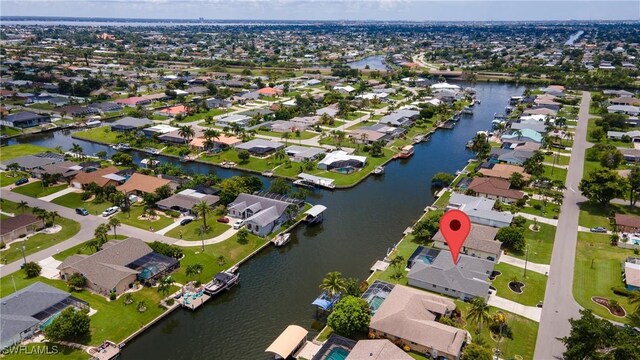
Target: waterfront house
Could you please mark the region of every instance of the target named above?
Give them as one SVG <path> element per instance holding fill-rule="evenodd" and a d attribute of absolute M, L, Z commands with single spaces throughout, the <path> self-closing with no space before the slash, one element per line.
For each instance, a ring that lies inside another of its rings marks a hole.
<path fill-rule="evenodd" d="M 494 148 L 490 150 L 489 158 L 493 161 L 522 166 L 525 161 L 533 155 L 533 151 L 529 151 L 506 149 L 498 148 Z"/>
<path fill-rule="evenodd" d="M 636 257 L 628 257 L 624 263 L 623 268 L 623 280 L 625 283 L 627 290 L 634 291 L 640 291 L 640 258 Z"/>
<path fill-rule="evenodd" d="M 150 285 L 155 283 L 158 279 L 170 273 L 180 267 L 179 260 L 156 253 L 142 240 L 134 238 L 128 238 L 122 241 L 114 240 L 105 243 L 100 251 L 90 255 L 76 254 L 65 259 L 57 268 L 60 272 L 60 277 L 66 281 L 74 274 L 79 273 L 87 279 L 85 287 L 99 294 L 107 296 L 111 293 L 118 295 L 133 287 L 135 281 Z"/>
<path fill-rule="evenodd" d="M 413 358 L 400 348 L 387 339 L 376 339 L 372 340 L 359 340 L 347 356 L 345 360 L 391 360 L 389 359 L 398 360 L 412 360 Z"/>
<path fill-rule="evenodd" d="M 280 199 L 273 198 L 257 195 L 242 193 L 227 207 L 229 216 L 237 218 L 243 219 L 247 230 L 256 235 L 263 237 L 268 235 L 279 228 L 283 224 L 296 217 L 303 205 L 303 201 L 279 197 Z"/>
<path fill-rule="evenodd" d="M 377 141 L 383 141 L 386 143 L 391 140 L 391 136 L 388 134 L 372 130 L 360 128 L 350 132 L 349 136 L 355 143 L 371 144 Z"/>
<path fill-rule="evenodd" d="M 515 122 L 510 125 L 510 129 L 513 130 L 517 130 L 524 131 L 525 129 L 532 130 L 541 134 L 543 134 L 547 132 L 547 126 L 544 122 L 540 122 L 533 120 L 535 121 L 525 121 Z"/>
<path fill-rule="evenodd" d="M 45 224 L 43 220 L 31 214 L 19 214 L 12 217 L 8 217 L 0 221 L 0 240 L 6 244 L 17 239 L 33 234 L 40 229 L 44 228 Z"/>
<path fill-rule="evenodd" d="M 146 135 L 144 136 L 151 137 L 158 136 L 172 132 L 178 130 L 178 128 L 176 127 L 164 124 L 160 124 L 142 129 L 142 132 Z"/>
<path fill-rule="evenodd" d="M 141 195 L 147 193 L 153 193 L 160 187 L 167 185 L 173 190 L 177 189 L 177 185 L 172 181 L 138 173 L 134 173 L 131 177 L 127 179 L 125 183 L 117 187 L 116 189 L 127 194 Z"/>
<path fill-rule="evenodd" d="M 91 183 L 94 183 L 101 187 L 104 187 L 108 185 L 117 186 L 123 183 L 127 179 L 123 176 L 118 175 L 119 169 L 113 165 L 105 168 L 100 168 L 94 171 L 88 172 L 82 171 L 77 173 L 70 182 L 70 186 L 74 188 L 81 189 L 85 186 Z"/>
<path fill-rule="evenodd" d="M 458 263 L 454 264 L 451 253 L 448 251 L 419 246 L 409 260 L 408 264 L 411 269 L 407 275 L 408 284 L 412 286 L 454 297 L 463 300 L 468 300 L 474 297 L 480 297 L 486 300 L 489 295 L 489 285 L 488 278 L 492 274 L 495 262 L 488 260 L 460 254 L 458 258 Z"/>
<path fill-rule="evenodd" d="M 7 166 L 14 163 L 23 171 L 31 171 L 35 169 L 40 168 L 52 164 L 60 163 L 64 162 L 64 156 L 60 154 L 44 152 L 46 153 L 39 153 L 41 154 L 21 156 L 11 159 L 3 161 L 0 165 L 0 169 L 6 170 Z"/>
<path fill-rule="evenodd" d="M 492 210 L 496 201 L 485 197 L 477 197 L 455 193 L 452 193 L 449 202 L 445 210 L 457 209 L 466 213 L 469 217 L 472 223 L 491 226 L 500 228 L 510 225 L 514 215 L 508 212 L 500 212 Z"/>
<path fill-rule="evenodd" d="M 29 112 L 17 112 L 19 113 L 14 113 L 0 119 L 0 124 L 16 128 L 28 128 L 38 126 L 44 124 L 51 123 L 51 117 L 49 114 L 45 114 Z"/>
<path fill-rule="evenodd" d="M 478 170 L 478 174 L 479 173 L 486 177 L 490 177 L 503 179 L 508 180 L 515 173 L 521 174 L 524 179 L 528 180 L 530 176 L 524 172 L 524 168 L 520 166 L 508 164 L 498 163 L 500 164 L 489 163 L 488 167 Z"/>
<path fill-rule="evenodd" d="M 428 358 L 434 358 L 452 360 L 460 359 L 462 348 L 471 339 L 466 330 L 443 324 L 438 321 L 442 316 L 450 316 L 456 307 L 455 303 L 447 298 L 401 285 L 396 285 L 379 307 L 371 319 L 369 330 L 376 338 L 389 340 L 409 347 L 417 353 L 426 354 Z"/>
<path fill-rule="evenodd" d="M 318 169 L 325 170 L 334 170 L 340 172 L 348 172 L 363 168 L 366 164 L 367 160 L 367 157 L 363 156 L 352 155 L 348 154 L 344 151 L 339 150 L 327 154 L 318 164 Z"/>
<path fill-rule="evenodd" d="M 234 136 L 227 136 L 222 134 L 217 137 L 212 139 L 213 143 L 214 143 L 214 147 L 219 148 L 227 148 L 236 146 L 242 143 L 241 139 Z M 190 146 L 194 147 L 198 149 L 205 150 L 205 141 L 204 137 L 200 136 L 191 140 Z"/>
<path fill-rule="evenodd" d="M 66 181 L 68 181 L 82 170 L 82 166 L 77 163 L 70 161 L 61 162 L 47 165 L 34 169 L 31 174 L 37 178 L 42 178 L 45 174 L 54 175 L 58 175 Z"/>
<path fill-rule="evenodd" d="M 557 111 L 544 107 L 540 107 L 538 108 L 534 108 L 528 109 L 523 111 L 523 115 L 543 115 L 551 117 L 556 117 L 557 115 Z"/>
<path fill-rule="evenodd" d="M 498 230 L 497 228 L 478 224 L 472 224 L 470 232 L 466 239 L 459 253 L 496 262 L 498 262 L 501 254 L 501 241 L 495 240 Z M 434 242 L 433 246 L 436 248 L 446 250 L 448 246 L 445 239 L 440 230 L 431 238 Z"/>
<path fill-rule="evenodd" d="M 143 128 L 148 127 L 153 125 L 153 121 L 148 119 L 144 118 L 125 117 L 118 120 L 112 123 L 110 127 L 112 131 L 122 132 L 134 130 L 138 130 Z"/>
<path fill-rule="evenodd" d="M 89 304 L 76 298 L 68 293 L 38 281 L 0 299 L 0 317 L 2 325 L 0 332 L 0 348 L 4 349 L 13 345 L 18 344 L 44 329 L 59 313 L 67 308 L 72 307 L 78 310 L 89 310 Z"/>
<path fill-rule="evenodd" d="M 297 131 L 304 131 L 310 126 L 297 122 L 282 120 L 276 120 L 266 124 L 262 124 L 261 127 L 267 127 L 270 131 L 278 133 L 282 133 L 289 132 L 294 133 Z"/>
<path fill-rule="evenodd" d="M 309 147 L 303 146 L 293 145 L 286 148 L 285 147 L 285 151 L 292 161 L 296 162 L 309 161 L 313 161 L 319 158 L 321 155 L 326 153 L 326 150 L 322 148 Z"/>
<path fill-rule="evenodd" d="M 538 132 L 531 129 L 527 128 L 515 131 L 511 131 L 501 136 L 501 140 L 504 142 L 511 142 L 516 141 L 520 142 L 531 141 L 538 143 L 541 143 L 543 138 L 542 134 Z"/>
<path fill-rule="evenodd" d="M 244 143 L 242 143 L 235 146 L 237 150 L 247 150 L 251 155 L 256 156 L 266 156 L 272 153 L 285 146 L 284 144 L 278 142 L 262 139 L 254 139 Z"/>
<path fill-rule="evenodd" d="M 158 201 L 155 205 L 161 210 L 173 210 L 178 211 L 184 214 L 194 215 L 193 210 L 192 210 L 195 205 L 203 201 L 207 203 L 212 208 L 220 199 L 218 196 L 201 193 L 193 189 L 185 189 L 165 199 Z"/>
<path fill-rule="evenodd" d="M 394 126 L 399 127 L 404 127 L 411 126 L 414 120 L 418 118 L 420 111 L 405 109 L 395 111 L 388 115 L 382 117 L 379 122 L 381 124 L 385 124 Z"/>
<path fill-rule="evenodd" d="M 510 183 L 508 180 L 489 177 L 475 177 L 467 188 L 473 191 L 477 194 L 486 196 L 488 198 L 498 200 L 507 203 L 518 201 L 524 197 L 524 192 L 510 188 Z"/>

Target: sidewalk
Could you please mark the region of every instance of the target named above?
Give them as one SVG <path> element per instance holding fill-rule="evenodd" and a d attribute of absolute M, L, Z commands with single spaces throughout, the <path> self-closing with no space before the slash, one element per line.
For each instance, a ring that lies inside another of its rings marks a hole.
<path fill-rule="evenodd" d="M 487 300 L 488 305 L 496 307 L 512 313 L 514 313 L 527 318 L 534 321 L 539 322 L 541 317 L 542 312 L 542 308 L 539 308 L 530 306 L 526 306 L 504 298 L 491 294 Z"/>
<path fill-rule="evenodd" d="M 68 188 L 62 190 L 44 197 L 42 197 L 39 199 L 47 202 L 50 202 L 55 199 L 70 193 L 76 192 L 79 190 L 77 189 L 72 187 L 68 187 Z"/>
<path fill-rule="evenodd" d="M 504 263 L 524 269 L 525 265 L 525 260 L 524 260 L 507 255 L 501 254 L 499 263 Z M 529 270 L 545 275 L 547 275 L 550 269 L 550 265 L 534 263 L 530 261 L 526 262 L 527 266 L 527 270 Z"/>
<path fill-rule="evenodd" d="M 210 245 L 222 242 L 230 238 L 239 231 L 231 228 L 226 231 L 220 235 L 211 239 L 204 240 L 204 245 Z M 202 246 L 202 241 L 194 240 L 190 241 L 186 240 L 179 240 L 172 245 L 187 247 L 191 247 Z"/>
<path fill-rule="evenodd" d="M 168 232 L 179 226 L 180 226 L 180 221 L 185 218 L 183 217 L 179 217 L 181 218 L 176 219 L 173 223 L 155 232 L 155 234 L 164 235 Z"/>
<path fill-rule="evenodd" d="M 557 226 L 558 220 L 554 219 L 550 219 L 537 215 L 535 215 L 530 214 L 521 212 L 515 214 L 515 215 L 524 217 L 525 218 L 529 220 L 537 220 L 539 224 L 540 223 L 548 224 L 553 226 Z"/>

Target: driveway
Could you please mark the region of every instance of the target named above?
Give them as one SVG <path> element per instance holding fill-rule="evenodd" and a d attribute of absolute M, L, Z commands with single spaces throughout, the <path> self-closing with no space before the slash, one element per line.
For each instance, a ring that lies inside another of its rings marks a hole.
<path fill-rule="evenodd" d="M 79 190 L 71 187 L 62 190 L 44 197 L 40 198 L 40 200 L 48 202 L 50 202 L 55 199 L 70 193 L 79 192 Z"/>
<path fill-rule="evenodd" d="M 542 309 L 540 308 L 530 306 L 526 306 L 510 300 L 491 294 L 488 299 L 487 303 L 491 306 L 493 306 L 501 309 L 527 318 L 534 321 L 539 322 L 541 317 Z"/>
<path fill-rule="evenodd" d="M 525 265 L 525 260 L 513 257 L 508 255 L 502 254 L 499 259 L 499 263 L 504 263 L 524 269 Z M 527 269 L 544 275 L 547 275 L 550 269 L 550 265 L 534 263 L 529 260 L 526 264 Z"/>
<path fill-rule="evenodd" d="M 551 262 L 551 268 L 548 279 L 534 356 L 534 359 L 546 360 L 551 359 L 561 359 L 566 347 L 558 339 L 569 335 L 570 329 L 569 318 L 579 318 L 579 306 L 573 296 L 573 281 L 578 229 L 579 203 L 587 200 L 579 193 L 578 186 L 583 174 L 585 150 L 589 145 L 586 140 L 591 96 L 589 92 L 583 92 L 581 101 L 577 126 L 568 171 L 564 199 L 558 221 Z"/>

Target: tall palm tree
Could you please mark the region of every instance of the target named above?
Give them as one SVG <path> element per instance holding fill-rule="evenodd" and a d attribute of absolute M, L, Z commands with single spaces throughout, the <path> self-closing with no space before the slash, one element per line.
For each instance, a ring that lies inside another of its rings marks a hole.
<path fill-rule="evenodd" d="M 208 202 L 203 200 L 194 205 L 192 209 L 196 214 L 198 216 L 202 217 L 205 230 L 207 229 L 207 222 L 206 217 L 208 213 L 210 213 L 212 209 Z"/>
<path fill-rule="evenodd" d="M 183 138 L 185 139 L 185 144 L 189 143 L 189 142 L 195 135 L 195 131 L 191 125 L 184 125 L 179 127 L 178 131 L 178 135 Z"/>
<path fill-rule="evenodd" d="M 203 267 L 201 264 L 197 263 L 196 264 L 188 265 L 186 269 L 186 276 L 190 278 L 198 275 L 202 272 L 203 268 Z"/>
<path fill-rule="evenodd" d="M 17 209 L 21 210 L 21 213 L 24 213 L 25 210 L 28 209 L 28 203 L 25 201 L 20 201 L 17 205 Z"/>
<path fill-rule="evenodd" d="M 166 297 L 168 293 L 173 282 L 172 278 L 169 276 L 167 276 L 163 278 L 158 282 L 158 292 L 162 294 L 164 298 L 165 297 Z"/>
<path fill-rule="evenodd" d="M 47 213 L 48 217 L 51 219 L 52 225 L 53 227 L 55 224 L 55 220 L 60 216 L 58 212 L 56 211 L 51 211 Z"/>
<path fill-rule="evenodd" d="M 106 224 L 99 224 L 94 231 L 94 235 L 99 241 L 99 245 L 96 250 L 97 251 L 101 245 L 107 241 L 107 238 L 109 230 L 109 226 Z"/>
<path fill-rule="evenodd" d="M 281 138 L 285 140 L 285 146 L 289 145 L 288 144 L 288 139 L 289 139 L 291 135 L 290 132 L 284 132 L 283 134 L 282 132 Z"/>
<path fill-rule="evenodd" d="M 474 297 L 471 301 L 471 305 L 469 309 L 467 314 L 466 319 L 476 322 L 478 326 L 477 333 L 480 333 L 482 329 L 482 325 L 487 323 L 491 320 L 491 316 L 489 314 L 489 306 L 483 298 L 479 297 Z"/>
<path fill-rule="evenodd" d="M 329 295 L 334 296 L 338 294 L 346 292 L 346 279 L 342 278 L 342 274 L 336 271 L 334 272 L 329 272 L 322 281 L 320 288 L 324 291 L 326 291 Z"/>
<path fill-rule="evenodd" d="M 71 149 L 69 150 L 79 158 L 83 157 L 84 153 L 84 150 L 81 145 L 77 144 L 78 143 L 73 143 Z"/>
<path fill-rule="evenodd" d="M 121 224 L 122 224 L 120 220 L 114 217 L 112 217 L 109 221 L 107 225 L 111 228 L 112 228 L 114 235 L 114 237 L 117 237 L 117 233 L 116 231 L 117 227 L 121 226 Z"/>
<path fill-rule="evenodd" d="M 283 148 L 279 148 L 274 154 L 274 158 L 277 160 L 282 160 L 287 156 L 286 153 Z"/>

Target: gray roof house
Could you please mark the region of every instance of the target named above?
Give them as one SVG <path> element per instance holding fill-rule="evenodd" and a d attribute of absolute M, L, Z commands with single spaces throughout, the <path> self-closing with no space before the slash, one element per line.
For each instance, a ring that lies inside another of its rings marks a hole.
<path fill-rule="evenodd" d="M 149 126 L 153 125 L 153 121 L 145 118 L 125 117 L 116 121 L 111 124 L 111 131 L 127 131 L 139 129 Z"/>
<path fill-rule="evenodd" d="M 0 339 L 1 349 L 17 344 L 30 337 L 36 332 L 40 331 L 43 324 L 49 319 L 68 307 L 72 306 L 78 309 L 88 309 L 89 305 L 85 302 L 74 297 L 68 293 L 41 282 L 35 282 L 34 284 L 15 292 L 0 299 L 0 321 L 1 319 Z"/>
<path fill-rule="evenodd" d="M 609 113 L 618 113 L 636 116 L 640 113 L 640 107 L 636 106 L 626 105 L 612 105 L 607 107 L 608 114 Z"/>
<path fill-rule="evenodd" d="M 168 209 L 180 211 L 180 212 L 192 214 L 192 210 L 194 206 L 202 201 L 204 201 L 211 206 L 215 205 L 220 199 L 218 196 L 201 193 L 192 189 L 186 189 L 165 199 L 158 201 L 155 206 L 162 210 L 168 210 Z"/>
<path fill-rule="evenodd" d="M 11 114 L 1 119 L 0 120 L 0 124 L 7 126 L 19 128 L 26 128 L 33 127 L 47 123 L 51 123 L 51 118 L 49 114 L 41 114 L 30 112 L 19 112 L 17 113 Z"/>
<path fill-rule="evenodd" d="M 239 126 L 243 127 L 247 126 L 247 125 L 251 119 L 251 117 L 245 115 L 237 114 L 233 114 L 235 115 L 231 115 L 218 119 L 216 123 L 217 126 L 225 127 L 229 127 L 235 124 L 239 125 Z"/>
<path fill-rule="evenodd" d="M 312 161 L 317 159 L 321 154 L 325 154 L 326 150 L 322 148 L 308 147 L 304 146 L 292 145 L 285 149 L 286 154 L 293 160 L 291 161 L 301 162 L 305 160 L 310 160 Z"/>
<path fill-rule="evenodd" d="M 547 125 L 546 125 L 542 122 L 515 122 L 510 125 L 511 130 L 520 130 L 529 129 L 543 134 L 547 132 Z"/>
<path fill-rule="evenodd" d="M 509 226 L 513 219 L 514 215 L 508 212 L 502 212 L 494 211 L 495 200 L 490 199 L 483 197 L 477 197 L 454 193 L 450 197 L 446 210 L 455 209 L 463 211 L 468 215 L 472 223 L 500 228 L 501 227 Z"/>
<path fill-rule="evenodd" d="M 533 155 L 533 151 L 520 150 L 502 149 L 492 149 L 490 152 L 490 157 L 495 158 L 500 162 L 502 162 L 510 164 L 521 165 L 529 158 Z"/>
<path fill-rule="evenodd" d="M 480 297 L 486 300 L 489 294 L 489 284 L 487 280 L 493 271 L 495 263 L 491 261 L 461 254 L 459 256 L 457 266 L 453 261 L 450 251 L 419 247 L 410 260 L 411 269 L 407 276 L 409 285 L 465 300 L 475 297 Z"/>
<path fill-rule="evenodd" d="M 264 237 L 271 233 L 293 217 L 295 217 L 303 205 L 302 201 L 285 198 L 277 199 L 268 197 L 250 194 L 242 193 L 227 207 L 228 215 L 243 219 L 247 229 L 254 234 Z M 295 210 L 291 211 L 286 210 L 290 207 Z"/>
<path fill-rule="evenodd" d="M 387 124 L 395 126 L 408 126 L 412 124 L 414 120 L 418 117 L 420 111 L 404 109 L 402 110 L 398 110 L 388 115 L 384 116 L 380 119 L 379 123 L 383 124 Z"/>
<path fill-rule="evenodd" d="M 20 168 L 25 171 L 31 171 L 31 170 L 44 167 L 48 165 L 60 163 L 64 162 L 64 156 L 59 154 L 49 153 L 41 153 L 39 154 L 22 156 L 7 160 L 3 161 L 0 165 L 0 169 L 6 170 L 7 166 L 16 162 Z"/>
<path fill-rule="evenodd" d="M 497 228 L 478 224 L 472 224 L 470 232 L 466 239 L 460 252 L 460 253 L 493 261 L 498 262 L 501 254 L 501 248 L 502 242 L 495 240 L 498 230 Z M 434 243 L 434 247 L 445 250 L 449 248 L 440 230 L 433 237 Z"/>
<path fill-rule="evenodd" d="M 254 139 L 247 142 L 236 145 L 236 149 L 245 150 L 249 151 L 252 155 L 259 156 L 264 156 L 276 151 L 285 145 L 278 142 L 261 139 Z"/>

